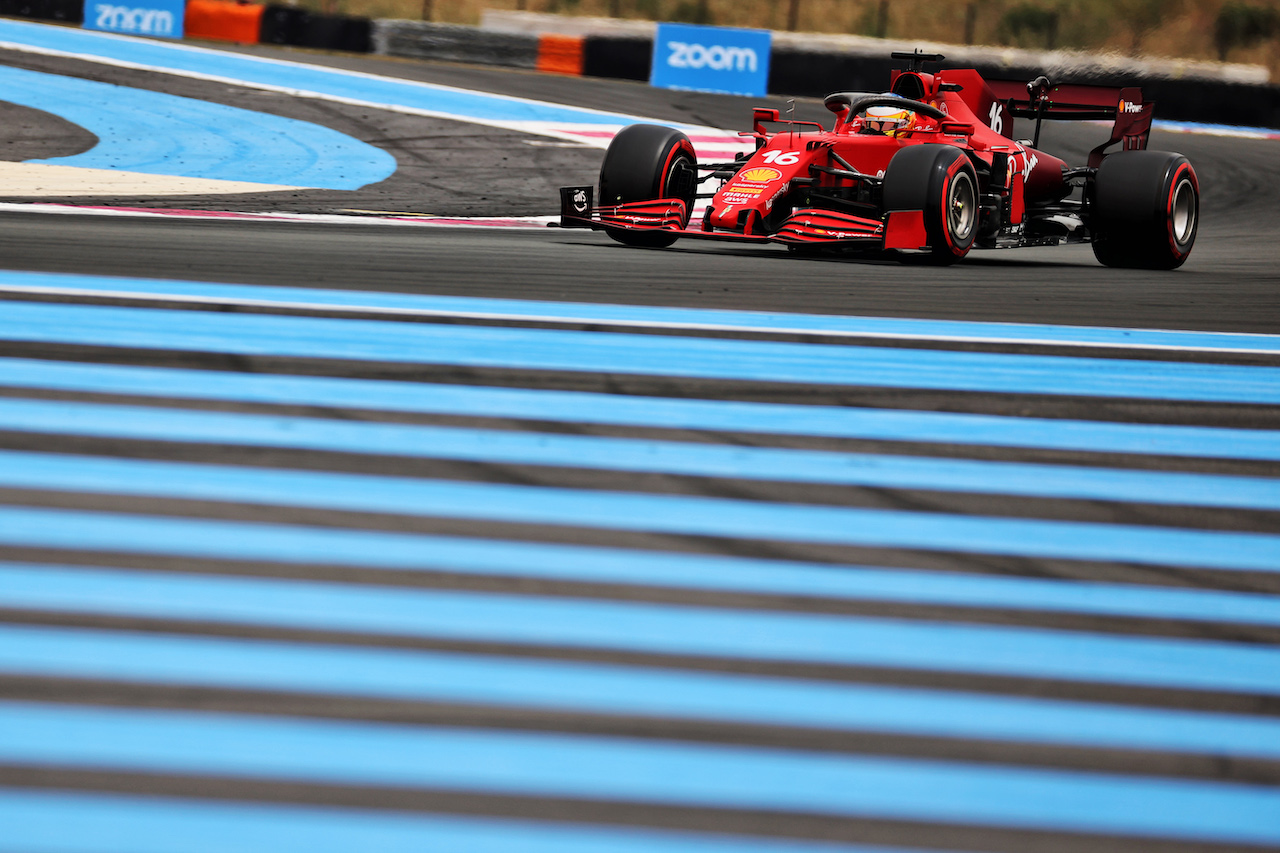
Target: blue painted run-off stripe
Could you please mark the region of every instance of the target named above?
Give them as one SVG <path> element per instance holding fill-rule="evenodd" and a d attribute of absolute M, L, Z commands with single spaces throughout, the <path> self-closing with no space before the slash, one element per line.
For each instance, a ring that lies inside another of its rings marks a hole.
<path fill-rule="evenodd" d="M 8 100 L 57 115 L 97 135 L 99 144 L 82 154 L 32 162 L 75 167 L 128 171 L 173 176 L 343 190 L 353 190 L 388 178 L 397 169 L 395 159 L 384 151 L 336 131 L 311 123 L 157 92 L 0 66 L 0 87 Z"/>
<path fill-rule="evenodd" d="M 124 570 L 70 568 L 41 565 L 26 569 L 0 565 L 0 605 L 9 608 L 167 620 L 267 626 L 473 642 L 599 649 L 642 653 L 963 673 L 1280 696 L 1280 649 L 1261 645 L 1013 627 L 580 599 L 213 576 L 173 575 Z"/>
<path fill-rule="evenodd" d="M 1251 757 L 1280 759 L 1280 719 L 944 691 L 510 657 L 93 630 L 0 625 L 0 672 L 16 676 L 120 681 L 172 686 L 274 691 L 611 715 L 723 722 L 1112 749 L 1169 751 L 1227 758 Z"/>
<path fill-rule="evenodd" d="M 184 853 L 316 853 L 462 851 L 469 853 L 762 853 L 945 853 L 911 849 L 726 835 L 704 835 L 627 826 L 614 829 L 603 826 L 501 818 L 469 817 L 254 802 L 250 804 L 108 794 L 0 788 L 0 852 L 115 853 L 173 853 L 178 838 Z"/>
<path fill-rule="evenodd" d="M 626 472 L 855 486 L 882 489 L 930 490 L 1052 498 L 1280 510 L 1280 479 L 1087 467 L 717 445 L 711 444 L 335 420 L 0 398 L 0 430 L 135 440 L 153 440 L 456 460 L 490 464 L 556 466 Z"/>
<path fill-rule="evenodd" d="M 650 427 L 936 443 L 1219 458 L 1280 460 L 1280 431 L 1173 425 L 1112 423 L 956 413 L 629 396 L 596 393 L 208 371 L 0 358 L 0 386 L 285 405 L 294 405 Z"/>
<path fill-rule="evenodd" d="M 1280 790 L 1259 786 L 969 764 L 583 736 L 295 719 L 287 720 L 225 714 L 75 707 L 0 702 L 0 761 L 51 767 L 89 767 L 137 772 L 190 774 L 517 795 L 805 813 L 1223 842 L 1273 844 L 1280 842 Z"/>
<path fill-rule="evenodd" d="M 226 466 L 0 451 L 0 484 L 8 487 L 319 508 L 337 510 L 721 537 L 947 551 L 1269 572 L 1280 571 L 1280 535 L 1064 521 L 975 516 L 697 497 Z"/>
<path fill-rule="evenodd" d="M 259 86 L 304 97 L 310 93 L 364 105 L 398 107 L 440 115 L 510 125 L 517 122 L 570 123 L 617 126 L 637 121 L 635 117 L 498 95 L 229 52 L 197 48 L 187 45 L 0 19 L 0 40 L 38 49 L 123 63 L 128 65 L 222 79 L 227 82 Z"/>
<path fill-rule="evenodd" d="M 477 575 L 712 590 L 850 600 L 890 601 L 962 607 L 984 607 L 1157 619 L 1280 625 L 1280 597 L 1238 592 L 875 568 L 724 556 L 362 530 L 0 506 L 0 543 L 13 546 L 295 564 L 320 564 L 411 572 L 444 571 Z"/>
<path fill-rule="evenodd" d="M 52 454 L 0 451 L 0 485 L 20 488 L 318 508 L 336 510 L 706 536 L 977 553 L 1270 572 L 1280 571 L 1280 535 L 948 514 L 502 484 L 166 462 Z"/>
<path fill-rule="evenodd" d="M 0 270 L 0 286 L 82 290 L 106 295 L 139 296 L 175 296 L 216 302 L 340 309 L 353 308 L 396 313 L 520 319 L 542 321 L 631 324 L 675 328 L 862 336 L 920 340 L 940 340 L 1178 350 L 1280 352 L 1280 335 L 984 322 L 757 312 L 712 309 L 534 301 L 457 296 L 210 283 Z"/>
<path fill-rule="evenodd" d="M 0 339 L 118 347 L 277 356 L 627 374 L 769 382 L 928 389 L 977 392 L 1069 395 L 1264 404 L 1280 404 L 1280 368 L 1230 365 L 959 352 L 534 329 L 405 323 L 383 321 L 13 302 L 0 314 Z"/>

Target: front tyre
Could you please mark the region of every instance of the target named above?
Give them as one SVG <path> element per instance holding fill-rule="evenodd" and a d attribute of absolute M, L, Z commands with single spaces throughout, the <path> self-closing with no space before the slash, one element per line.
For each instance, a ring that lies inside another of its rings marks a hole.
<path fill-rule="evenodd" d="M 1180 154 L 1154 151 L 1126 151 L 1107 156 L 1098 168 L 1093 188 L 1091 227 L 1094 255 L 1102 264 L 1113 267 L 1159 270 L 1170 270 L 1181 266 L 1190 254 L 1198 230 L 1199 208 L 1198 180 L 1189 160 Z"/>
<path fill-rule="evenodd" d="M 886 211 L 921 211 L 929 248 L 928 259 L 937 264 L 949 265 L 964 257 L 972 247 L 978 232 L 979 194 L 976 173 L 964 151 L 953 146 L 936 144 L 923 144 L 902 148 L 891 160 L 884 179 L 884 204 Z"/>
<path fill-rule="evenodd" d="M 658 125 L 639 124 L 628 126 L 615 135 L 606 152 L 600 174 L 600 204 L 604 206 L 668 198 L 681 198 L 686 204 L 686 216 L 680 227 L 687 227 L 696 192 L 696 153 L 688 137 L 678 130 Z M 628 245 L 665 248 L 675 242 L 678 236 L 670 231 L 637 231 L 607 228 L 606 233 L 615 240 Z"/>
<path fill-rule="evenodd" d="M 973 246 L 977 230 L 978 199 L 977 180 L 973 169 L 966 158 L 960 158 L 951 168 L 935 173 L 936 188 L 932 189 L 930 201 L 934 212 L 926 211 L 925 220 L 926 232 L 930 234 L 931 256 L 940 264 L 951 264 L 965 256 Z"/>

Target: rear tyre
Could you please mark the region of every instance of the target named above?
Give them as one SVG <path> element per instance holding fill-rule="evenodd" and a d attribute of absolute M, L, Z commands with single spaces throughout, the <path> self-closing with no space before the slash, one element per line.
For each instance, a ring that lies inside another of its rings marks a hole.
<path fill-rule="evenodd" d="M 680 198 L 686 202 L 686 215 L 680 227 L 687 227 L 696 191 L 696 153 L 686 134 L 671 128 L 655 125 L 640 124 L 626 127 L 616 135 L 608 147 L 600 172 L 600 205 L 609 205 L 666 198 Z M 677 235 L 664 231 L 632 231 L 620 229 L 605 229 L 608 235 L 619 242 L 632 246 L 664 247 L 676 242 Z"/>
<path fill-rule="evenodd" d="M 1188 160 L 1180 154 L 1154 151 L 1126 151 L 1107 156 L 1098 169 L 1093 187 L 1091 226 L 1093 253 L 1102 264 L 1113 267 L 1159 270 L 1170 270 L 1181 266 L 1190 254 L 1197 233 L 1199 214 L 1199 193 L 1197 175 Z"/>
<path fill-rule="evenodd" d="M 967 156 L 953 145 L 923 144 L 901 149 L 891 160 L 884 179 L 884 205 L 886 211 L 922 211 L 929 249 L 927 259 L 934 264 L 949 265 L 964 257 L 973 246 L 978 231 L 979 211 L 978 206 L 979 194 L 976 174 Z"/>

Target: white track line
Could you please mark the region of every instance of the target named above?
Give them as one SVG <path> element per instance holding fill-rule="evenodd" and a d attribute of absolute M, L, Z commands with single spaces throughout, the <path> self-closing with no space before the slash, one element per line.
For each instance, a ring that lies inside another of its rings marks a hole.
<path fill-rule="evenodd" d="M 346 225 L 361 224 L 390 225 L 447 228 L 502 228 L 541 229 L 560 218 L 555 216 L 489 217 L 447 217 L 424 214 L 366 215 L 318 214 L 279 212 L 246 212 L 98 206 L 82 206 L 65 204 L 0 202 L 0 212 L 56 214 L 62 215 L 186 219 L 222 219 L 267 222 L 302 222 Z"/>

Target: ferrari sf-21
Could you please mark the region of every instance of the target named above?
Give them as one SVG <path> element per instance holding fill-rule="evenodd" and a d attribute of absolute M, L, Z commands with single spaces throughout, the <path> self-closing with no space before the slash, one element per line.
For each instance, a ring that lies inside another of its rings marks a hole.
<path fill-rule="evenodd" d="M 560 226 L 602 230 L 621 244 L 664 248 L 682 237 L 783 244 L 797 251 L 831 249 L 896 254 L 949 265 L 976 249 L 1090 243 L 1098 261 L 1112 267 L 1171 269 L 1182 266 L 1194 245 L 1199 217 L 1199 185 L 1193 165 L 1180 154 L 1147 150 L 1154 105 L 1136 88 L 1052 84 L 1043 76 L 1027 84 L 984 79 L 975 69 L 923 71 L 944 57 L 917 52 L 891 54 L 908 62 L 908 69 L 893 72 L 886 93 L 835 92 L 824 101 L 835 117 L 831 130 L 816 122 L 785 120 L 776 109 L 754 108 L 754 130 L 739 133 L 754 140 L 755 151 L 730 162 L 700 163 L 689 137 L 677 129 L 651 124 L 630 125 L 616 134 L 603 157 L 597 197 L 592 186 L 562 187 Z M 1111 122 L 1110 137 L 1091 151 L 1085 164 L 1073 166 L 1037 148 L 1044 120 L 1087 120 Z M 1013 139 L 1013 118 L 1034 120 L 1034 139 Z M 700 219 L 690 222 L 698 199 L 709 200 Z"/>

